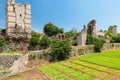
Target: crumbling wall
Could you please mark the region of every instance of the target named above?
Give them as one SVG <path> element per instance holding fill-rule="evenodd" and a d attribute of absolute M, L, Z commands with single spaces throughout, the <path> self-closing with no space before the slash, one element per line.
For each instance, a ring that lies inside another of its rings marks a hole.
<path fill-rule="evenodd" d="M 8 55 L 1 54 L 0 57 L 0 67 L 11 67 L 14 61 L 18 59 L 21 55 L 19 54 L 11 54 L 13 55 L 9 54 L 11 55 L 6 54 Z"/>
<path fill-rule="evenodd" d="M 108 29 L 108 31 L 112 32 L 116 37 L 118 33 L 117 32 L 117 26 L 115 24 L 114 26 L 110 26 Z"/>
<path fill-rule="evenodd" d="M 115 50 L 120 49 L 120 43 L 106 43 L 102 46 L 104 47 L 100 50 L 104 51 L 111 50 Z"/>
<path fill-rule="evenodd" d="M 77 45 L 85 46 L 86 42 L 87 34 L 87 30 L 85 25 L 84 24 L 84 28 L 85 29 L 81 30 L 82 31 L 78 33 L 77 36 Z"/>
<path fill-rule="evenodd" d="M 8 0 L 6 4 L 6 28 L 7 38 L 20 38 L 18 37 L 23 38 L 28 38 L 28 40 L 31 36 L 31 8 L 30 4 L 16 4 L 14 0 Z"/>
<path fill-rule="evenodd" d="M 87 29 L 90 34 L 94 37 L 97 37 L 97 31 L 96 26 L 97 28 L 96 21 L 97 20 L 93 20 L 89 22 L 87 26 L 89 28 Z"/>

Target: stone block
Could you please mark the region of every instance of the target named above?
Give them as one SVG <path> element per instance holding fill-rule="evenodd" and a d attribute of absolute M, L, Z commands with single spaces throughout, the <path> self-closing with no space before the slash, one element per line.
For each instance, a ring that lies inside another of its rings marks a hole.
<path fill-rule="evenodd" d="M 11 22 L 7 23 L 8 28 L 13 27 L 14 28 L 15 27 L 15 23 L 9 23 Z"/>
<path fill-rule="evenodd" d="M 14 16 L 15 18 L 15 13 L 13 12 L 7 12 L 7 16 Z"/>
<path fill-rule="evenodd" d="M 8 33 L 14 32 L 14 29 L 12 28 L 8 28 L 7 30 L 7 34 Z"/>
<path fill-rule="evenodd" d="M 7 6 L 7 11 L 13 11 L 14 10 L 13 6 Z"/>
<path fill-rule="evenodd" d="M 26 9 L 31 9 L 31 5 L 30 4 L 26 4 Z"/>
<path fill-rule="evenodd" d="M 12 17 L 8 16 L 7 19 L 8 22 L 15 22 L 16 21 L 15 17 Z"/>
<path fill-rule="evenodd" d="M 25 23 L 26 24 L 30 24 L 31 23 L 31 19 L 24 19 Z"/>
<path fill-rule="evenodd" d="M 31 13 L 32 12 L 28 9 L 26 9 L 26 14 L 30 15 Z"/>
<path fill-rule="evenodd" d="M 25 24 L 25 28 L 30 28 L 31 30 L 31 25 L 29 24 Z"/>
<path fill-rule="evenodd" d="M 29 15 L 25 15 L 26 20 L 27 19 L 31 19 L 31 16 Z"/>

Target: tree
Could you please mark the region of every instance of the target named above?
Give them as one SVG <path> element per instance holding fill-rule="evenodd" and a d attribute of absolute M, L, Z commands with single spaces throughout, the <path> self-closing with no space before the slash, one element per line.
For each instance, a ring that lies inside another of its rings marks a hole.
<path fill-rule="evenodd" d="M 49 36 L 53 36 L 59 34 L 59 33 L 63 33 L 64 32 L 62 28 L 58 28 L 58 27 L 51 23 L 47 23 L 49 24 L 45 24 L 44 28 L 42 29 L 44 29 L 44 33 Z"/>
<path fill-rule="evenodd" d="M 35 32 L 32 32 L 30 41 L 29 41 L 31 45 L 38 45 L 40 40 L 40 35 Z"/>
<path fill-rule="evenodd" d="M 74 29 L 71 30 L 65 33 L 68 37 L 70 37 L 75 38 L 77 34 L 77 31 Z"/>
<path fill-rule="evenodd" d="M 49 48 L 49 46 L 51 42 L 51 40 L 47 37 L 49 36 L 44 35 L 40 40 L 40 44 L 39 42 L 40 46 L 44 47 L 45 50 L 48 46 Z"/>
<path fill-rule="evenodd" d="M 110 37 L 114 37 L 114 34 L 112 32 L 108 31 L 107 32 L 106 30 L 105 35 Z"/>
<path fill-rule="evenodd" d="M 51 49 L 51 55 L 53 60 L 64 60 L 70 57 L 68 56 L 70 55 L 69 53 L 71 50 L 71 46 L 69 42 L 65 40 L 56 40 L 52 42 Z"/>

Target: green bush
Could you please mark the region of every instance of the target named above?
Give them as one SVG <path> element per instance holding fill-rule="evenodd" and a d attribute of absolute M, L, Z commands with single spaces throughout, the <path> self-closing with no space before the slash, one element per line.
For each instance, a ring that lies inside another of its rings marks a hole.
<path fill-rule="evenodd" d="M 102 45 L 106 42 L 102 39 L 91 37 L 93 36 L 88 34 L 87 37 L 86 45 L 87 44 L 88 45 L 92 45 L 93 43 L 95 52 L 101 52 L 101 48 L 104 46 Z"/>
<path fill-rule="evenodd" d="M 49 48 L 49 46 L 51 42 L 51 40 L 47 37 L 49 36 L 44 35 L 40 40 L 39 45 L 40 43 L 40 47 L 41 45 L 45 50 L 48 46 Z"/>
<path fill-rule="evenodd" d="M 52 42 L 51 48 L 51 52 L 52 60 L 64 60 L 70 57 L 68 56 L 70 55 L 69 53 L 71 50 L 71 46 L 69 42 L 65 40 L 56 40 Z"/>
<path fill-rule="evenodd" d="M 31 37 L 31 39 L 29 41 L 31 45 L 38 45 L 40 40 L 40 35 L 35 32 L 32 32 Z"/>
<path fill-rule="evenodd" d="M 52 23 L 48 23 L 47 25 L 46 23 L 43 29 L 45 34 L 49 36 L 49 37 L 52 36 L 56 35 L 60 33 L 63 33 L 64 32 L 62 28 L 59 28 L 53 24 Z"/>
<path fill-rule="evenodd" d="M 95 52 L 101 52 L 101 47 L 102 49 L 104 42 L 105 44 L 105 41 L 100 39 L 94 39 L 93 45 L 94 43 L 94 48 Z"/>
<path fill-rule="evenodd" d="M 114 43 L 120 43 L 120 34 L 119 34 L 116 36 L 112 37 L 111 42 Z"/>

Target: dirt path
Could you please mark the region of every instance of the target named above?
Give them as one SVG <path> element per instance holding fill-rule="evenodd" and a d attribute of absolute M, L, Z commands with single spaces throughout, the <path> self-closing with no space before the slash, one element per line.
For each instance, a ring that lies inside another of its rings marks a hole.
<path fill-rule="evenodd" d="M 50 63 L 49 62 L 42 60 L 32 60 L 28 62 L 26 71 L 23 72 L 19 74 L 8 77 L 4 79 L 0 79 L 1 80 L 23 80 L 18 78 L 23 78 L 25 80 L 50 80 L 48 77 L 39 70 L 36 68 L 34 67 L 39 65 L 40 66 Z"/>
<path fill-rule="evenodd" d="M 20 78 L 22 78 L 26 80 L 50 80 L 48 77 L 36 68 L 32 69 L 28 71 L 26 71 L 20 74 L 6 78 L 7 79 L 1 79 L 4 80 L 16 80 Z"/>

